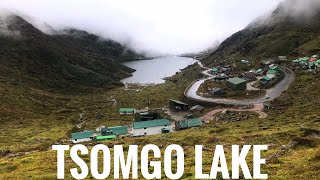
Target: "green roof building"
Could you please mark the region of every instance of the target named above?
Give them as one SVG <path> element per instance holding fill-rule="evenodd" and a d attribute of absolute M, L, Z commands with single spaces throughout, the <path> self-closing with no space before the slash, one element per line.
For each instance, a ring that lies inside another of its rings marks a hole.
<path fill-rule="evenodd" d="M 120 108 L 119 111 L 120 115 L 131 115 L 135 114 L 135 110 L 136 112 L 135 108 Z"/>
<path fill-rule="evenodd" d="M 128 127 L 126 126 L 114 126 L 116 127 L 112 127 L 102 128 L 101 131 L 101 135 L 105 136 L 108 135 L 124 135 L 128 134 Z"/>
<path fill-rule="evenodd" d="M 98 136 L 96 137 L 96 141 L 112 140 L 115 140 L 116 138 L 116 136 L 114 135 L 108 135 L 106 136 Z"/>
<path fill-rule="evenodd" d="M 260 80 L 260 85 L 265 86 L 272 80 L 269 76 L 266 76 L 261 79 Z"/>
<path fill-rule="evenodd" d="M 271 70 L 267 71 L 267 75 L 268 74 L 276 75 L 277 73 L 277 71 L 275 70 Z"/>
<path fill-rule="evenodd" d="M 300 61 L 305 61 L 305 62 L 309 60 L 311 58 L 307 57 L 303 57 L 305 58 L 299 58 Z"/>
<path fill-rule="evenodd" d="M 267 81 L 271 81 L 271 78 L 267 76 L 264 77 L 260 80 Z"/>
<path fill-rule="evenodd" d="M 263 73 L 263 69 L 259 69 L 255 72 L 258 74 L 262 74 Z"/>
<path fill-rule="evenodd" d="M 202 120 L 198 118 L 193 118 L 195 119 L 188 119 L 180 121 L 177 121 L 175 126 L 176 130 L 179 130 L 186 129 L 194 127 L 198 127 L 202 126 Z"/>
<path fill-rule="evenodd" d="M 91 131 L 83 131 L 85 132 L 73 133 L 71 134 L 71 138 L 73 143 L 77 143 L 91 141 L 93 137 L 94 133 Z"/>
<path fill-rule="evenodd" d="M 278 66 L 274 66 L 269 69 L 271 70 L 275 70 L 276 72 L 280 72 L 280 68 Z"/>
<path fill-rule="evenodd" d="M 159 119 L 155 120 L 145 121 L 133 122 L 132 125 L 132 130 L 133 136 L 138 136 L 151 135 L 165 133 L 173 131 L 172 127 L 172 123 L 169 120 L 165 119 Z"/>
<path fill-rule="evenodd" d="M 245 80 L 241 78 L 235 77 L 236 78 L 231 78 L 227 80 L 226 85 L 232 89 L 235 90 L 246 90 L 246 80 Z"/>
<path fill-rule="evenodd" d="M 212 74 L 213 73 L 217 73 L 218 71 L 218 69 L 214 67 L 211 69 Z"/>

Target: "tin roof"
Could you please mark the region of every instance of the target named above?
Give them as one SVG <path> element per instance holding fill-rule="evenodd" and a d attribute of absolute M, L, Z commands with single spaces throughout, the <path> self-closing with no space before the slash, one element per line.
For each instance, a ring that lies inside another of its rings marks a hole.
<path fill-rule="evenodd" d="M 102 127 L 101 132 L 106 132 L 110 131 L 111 133 L 115 135 L 120 134 L 128 134 L 128 127 L 126 126 L 114 126 L 116 127 L 111 127 L 103 128 Z"/>
<path fill-rule="evenodd" d="M 166 119 L 156 119 L 158 120 L 143 121 L 137 122 L 133 122 L 132 125 L 134 129 L 140 129 L 144 128 L 153 127 L 162 126 L 169 125 L 172 123 L 168 120 Z"/>
<path fill-rule="evenodd" d="M 189 105 L 185 103 L 177 100 L 174 100 L 170 99 L 170 101 L 171 101 L 178 104 L 185 105 Z"/>
<path fill-rule="evenodd" d="M 266 73 L 269 74 L 276 74 L 278 72 L 275 70 L 270 70 Z"/>
<path fill-rule="evenodd" d="M 97 135 L 96 140 L 111 140 L 116 139 L 116 136 L 114 135 L 110 135 L 106 136 L 98 136 Z"/>
<path fill-rule="evenodd" d="M 186 128 L 197 127 L 202 126 L 202 120 L 198 118 L 193 118 L 195 119 L 189 119 L 183 120 L 178 122 L 181 128 Z"/>
<path fill-rule="evenodd" d="M 91 138 L 89 137 L 93 136 L 93 132 L 91 131 L 83 131 L 85 132 L 73 133 L 71 134 L 71 138 L 74 139 L 80 139 Z"/>
<path fill-rule="evenodd" d="M 121 108 L 120 107 L 119 112 L 134 112 L 135 110 L 135 108 Z"/>
<path fill-rule="evenodd" d="M 233 84 L 241 84 L 246 82 L 247 81 L 241 78 L 236 77 L 234 78 L 227 79 L 229 80 L 227 81 Z"/>
<path fill-rule="evenodd" d="M 260 80 L 270 81 L 272 79 L 270 77 L 266 76 L 264 77 Z"/>

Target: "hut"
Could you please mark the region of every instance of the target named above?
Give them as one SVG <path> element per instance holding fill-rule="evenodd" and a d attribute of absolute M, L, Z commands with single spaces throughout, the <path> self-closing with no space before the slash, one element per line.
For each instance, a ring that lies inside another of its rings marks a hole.
<path fill-rule="evenodd" d="M 231 78 L 227 80 L 226 85 L 232 89 L 235 90 L 246 90 L 246 80 L 245 80 L 241 78 L 235 77 L 236 78 Z"/>
<path fill-rule="evenodd" d="M 243 78 L 244 80 L 249 81 L 256 81 L 257 79 L 257 77 L 256 77 L 254 72 L 246 72 L 245 74 L 244 72 Z"/>
<path fill-rule="evenodd" d="M 271 78 L 267 76 L 266 76 L 261 79 L 260 80 L 260 85 L 265 86 L 271 82 Z"/>
<path fill-rule="evenodd" d="M 92 140 L 94 137 L 94 133 L 91 131 L 83 131 L 85 132 L 72 133 L 71 135 L 71 139 L 73 143 L 87 142 Z"/>
<path fill-rule="evenodd" d="M 199 127 L 203 125 L 201 124 L 203 124 L 201 119 L 197 118 L 192 118 L 194 119 L 188 119 L 180 121 L 176 121 L 175 125 L 175 129 L 177 130 L 181 130 L 190 128 L 195 127 Z"/>
<path fill-rule="evenodd" d="M 98 141 L 111 140 L 115 140 L 116 138 L 116 136 L 114 135 L 108 135 L 104 136 L 98 136 L 95 138 L 97 142 Z"/>
<path fill-rule="evenodd" d="M 212 74 L 217 74 L 219 72 L 218 68 L 213 67 L 210 71 Z"/>
<path fill-rule="evenodd" d="M 156 120 L 147 121 L 133 122 L 132 125 L 132 135 L 135 136 L 153 135 L 158 134 L 166 133 L 171 132 L 173 131 L 173 127 L 171 122 L 169 120 L 165 119 L 158 119 Z"/>
<path fill-rule="evenodd" d="M 128 127 L 126 126 L 114 126 L 116 127 L 112 127 L 102 128 L 101 130 L 101 134 L 102 136 L 113 135 L 124 135 L 128 134 Z"/>
<path fill-rule="evenodd" d="M 160 113 L 156 112 L 145 112 L 143 113 L 136 113 L 135 116 L 135 121 L 146 121 L 158 119 L 160 118 Z"/>
<path fill-rule="evenodd" d="M 271 78 L 271 79 L 275 78 L 278 72 L 275 70 L 271 70 L 267 71 L 267 76 Z"/>
<path fill-rule="evenodd" d="M 119 110 L 119 114 L 122 115 L 131 115 L 135 114 L 136 110 L 133 108 L 120 108 Z"/>
<path fill-rule="evenodd" d="M 286 61 L 287 59 L 287 57 L 285 56 L 278 56 L 278 60 L 281 61 Z"/>
<path fill-rule="evenodd" d="M 176 100 L 171 100 L 173 99 L 169 100 L 169 107 L 171 110 L 178 111 L 188 111 L 189 109 L 188 103 L 187 105 L 186 103 Z"/>

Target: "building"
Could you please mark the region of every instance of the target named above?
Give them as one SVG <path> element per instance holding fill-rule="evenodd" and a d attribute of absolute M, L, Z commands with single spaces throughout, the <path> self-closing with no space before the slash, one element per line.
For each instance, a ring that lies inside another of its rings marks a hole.
<path fill-rule="evenodd" d="M 270 65 L 274 63 L 274 60 L 270 59 L 268 60 L 263 60 L 261 61 L 261 65 L 262 69 L 267 68 L 269 68 Z"/>
<path fill-rule="evenodd" d="M 278 74 L 280 72 L 280 68 L 279 67 L 274 65 L 275 66 L 270 67 L 270 70 L 275 70 Z"/>
<path fill-rule="evenodd" d="M 266 76 L 261 79 L 260 80 L 260 85 L 264 86 L 268 85 L 271 81 L 271 78 L 267 76 Z"/>
<path fill-rule="evenodd" d="M 243 78 L 244 80 L 249 81 L 256 81 L 257 79 L 257 77 L 256 77 L 254 72 L 246 72 L 245 74 L 244 72 Z"/>
<path fill-rule="evenodd" d="M 317 58 L 311 58 L 310 57 L 309 62 L 312 62 L 317 61 Z"/>
<path fill-rule="evenodd" d="M 136 113 L 135 116 L 135 121 L 146 121 L 158 119 L 160 118 L 160 113 L 156 112 L 144 112 L 142 113 Z"/>
<path fill-rule="evenodd" d="M 98 141 L 111 140 L 115 140 L 116 138 L 116 136 L 114 135 L 109 135 L 105 136 L 98 136 L 95 138 L 97 142 Z"/>
<path fill-rule="evenodd" d="M 224 89 L 218 88 L 214 88 L 209 90 L 210 94 L 215 95 L 225 95 L 226 93 Z"/>
<path fill-rule="evenodd" d="M 212 74 L 217 74 L 219 72 L 218 68 L 213 67 L 210 71 Z"/>
<path fill-rule="evenodd" d="M 159 119 L 155 120 L 147 121 L 133 122 L 132 125 L 132 135 L 135 136 L 153 135 L 157 134 L 168 133 L 173 131 L 173 127 L 171 122 L 169 120 L 165 119 Z"/>
<path fill-rule="evenodd" d="M 83 131 L 85 132 L 73 133 L 71 135 L 71 139 L 73 143 L 87 142 L 92 140 L 94 137 L 94 133 L 91 131 Z"/>
<path fill-rule="evenodd" d="M 170 100 L 169 103 L 169 107 L 171 110 L 178 111 L 188 111 L 189 109 L 188 103 L 187 105 L 186 103 L 176 100 Z"/>
<path fill-rule="evenodd" d="M 180 121 L 176 121 L 175 125 L 175 129 L 177 130 L 181 130 L 190 128 L 195 127 L 199 127 L 203 125 L 201 124 L 203 124 L 201 119 L 197 118 L 193 118 L 195 119 L 188 119 Z"/>
<path fill-rule="evenodd" d="M 122 115 L 131 115 L 135 114 L 136 110 L 133 108 L 120 108 L 119 110 L 119 114 Z"/>
<path fill-rule="evenodd" d="M 285 56 L 278 56 L 278 60 L 281 61 L 286 61 L 287 59 L 287 57 Z"/>
<path fill-rule="evenodd" d="M 128 134 L 128 127 L 126 126 L 116 126 L 114 127 L 110 127 L 102 128 L 101 130 L 101 134 L 102 136 L 113 135 L 124 135 Z"/>
<path fill-rule="evenodd" d="M 275 78 L 278 72 L 275 70 L 270 70 L 268 71 L 267 72 L 267 76 L 272 79 Z"/>
<path fill-rule="evenodd" d="M 235 90 L 246 90 L 246 80 L 245 80 L 241 78 L 235 77 L 236 78 L 231 78 L 227 80 L 226 85 L 232 89 Z"/>
<path fill-rule="evenodd" d="M 255 73 L 258 75 L 262 75 L 263 73 L 263 69 L 258 69 Z"/>
<path fill-rule="evenodd" d="M 201 112 L 204 108 L 204 107 L 200 105 L 195 105 L 197 106 L 192 106 L 194 107 L 190 108 L 190 111 L 194 112 L 199 111 Z"/>
<path fill-rule="evenodd" d="M 241 62 L 240 60 L 241 64 L 249 64 L 251 62 L 247 60 L 241 60 Z"/>
<path fill-rule="evenodd" d="M 222 73 L 218 75 L 213 78 L 215 82 L 216 81 L 223 81 L 228 79 L 230 77 L 226 75 L 227 74 Z"/>

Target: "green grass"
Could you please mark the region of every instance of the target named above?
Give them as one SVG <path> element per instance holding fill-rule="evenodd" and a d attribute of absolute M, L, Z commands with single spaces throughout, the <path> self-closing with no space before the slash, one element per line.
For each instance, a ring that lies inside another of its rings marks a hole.
<path fill-rule="evenodd" d="M 190 69 L 175 76 L 177 83 L 169 82 L 165 84 L 149 87 L 140 92 L 125 91 L 121 88 L 111 91 L 100 91 L 79 95 L 55 95 L 56 100 L 52 100 L 53 95 L 49 93 L 18 90 L 9 86 L 1 86 L 1 92 L 9 92 L 6 103 L 1 104 L 1 121 L 1 144 L 0 149 L 10 149 L 16 157 L 0 157 L 0 179 L 12 178 L 17 179 L 56 179 L 56 153 L 48 149 L 52 143 L 67 140 L 69 133 L 73 131 L 80 112 L 84 114 L 85 123 L 82 129 L 93 129 L 101 125 L 114 125 L 130 123 L 133 117 L 124 117 L 117 114 L 118 107 L 130 107 L 143 108 L 147 106 L 152 107 L 163 107 L 168 105 L 168 99 L 173 98 L 183 100 L 183 91 L 193 80 L 199 78 L 192 71 L 201 71 L 196 67 L 190 67 Z M 204 160 L 204 172 L 210 172 L 214 146 L 220 144 L 226 147 L 227 161 L 231 158 L 231 152 L 230 145 L 235 144 L 243 145 L 248 144 L 254 145 L 269 144 L 269 150 L 261 155 L 267 159 L 282 151 L 283 144 L 287 147 L 294 141 L 298 139 L 302 140 L 278 158 L 272 159 L 269 164 L 262 167 L 263 171 L 269 174 L 269 179 L 316 179 L 319 175 L 320 160 L 319 137 L 306 134 L 300 127 L 320 130 L 318 109 L 320 100 L 317 89 L 320 88 L 320 79 L 316 76 L 300 72 L 296 78 L 289 90 L 272 103 L 272 109 L 266 111 L 269 115 L 267 119 L 259 119 L 255 116 L 249 116 L 248 120 L 238 121 L 214 121 L 202 127 L 161 135 L 133 138 L 128 137 L 114 141 L 108 141 L 102 142 L 110 147 L 116 144 L 123 144 L 126 150 L 131 143 L 141 146 L 152 143 L 158 145 L 163 152 L 165 147 L 171 144 L 178 144 L 182 146 L 187 156 L 185 162 L 185 173 L 182 179 L 192 179 L 194 175 L 194 145 L 201 144 L 205 145 L 204 157 L 209 157 Z M 67 161 L 66 170 L 76 166 L 71 161 Z M 107 116 L 99 120 L 95 119 L 95 114 L 103 114 Z M 111 96 L 117 100 L 118 104 L 114 106 L 109 99 Z M 252 158 L 250 154 L 248 161 L 251 167 Z M 67 179 L 71 179 L 70 173 L 66 171 Z M 10 106 L 15 104 L 13 100 L 19 100 L 16 106 Z M 311 142 L 312 147 L 303 141 Z M 265 130 L 261 130 L 261 127 L 269 127 Z M 29 98 L 32 93 L 33 101 Z"/>

